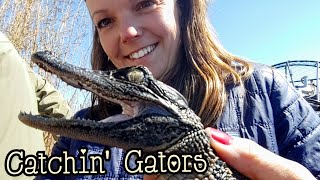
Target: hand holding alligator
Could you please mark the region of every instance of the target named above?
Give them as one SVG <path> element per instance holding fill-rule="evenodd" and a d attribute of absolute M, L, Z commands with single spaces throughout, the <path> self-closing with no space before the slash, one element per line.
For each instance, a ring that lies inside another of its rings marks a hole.
<path fill-rule="evenodd" d="M 213 147 L 220 158 L 226 162 L 231 166 L 251 179 L 267 180 L 274 179 L 284 179 L 297 180 L 306 179 L 311 180 L 316 178 L 304 167 L 300 164 L 277 155 L 267 150 L 256 143 L 250 140 L 236 137 L 232 137 L 222 132 L 212 128 L 206 128 L 206 131 L 209 136 L 211 136 L 210 141 L 211 147 Z"/>
<path fill-rule="evenodd" d="M 251 179 L 256 180 L 284 179 L 297 180 L 307 179 L 310 180 L 316 179 L 305 167 L 300 164 L 281 157 L 269 151 L 250 140 L 236 137 L 232 137 L 222 132 L 212 128 L 206 128 L 207 134 L 211 137 L 210 140 L 211 147 L 213 147 L 219 157 L 245 176 Z M 143 180 L 153 180 L 158 177 L 147 175 Z"/>

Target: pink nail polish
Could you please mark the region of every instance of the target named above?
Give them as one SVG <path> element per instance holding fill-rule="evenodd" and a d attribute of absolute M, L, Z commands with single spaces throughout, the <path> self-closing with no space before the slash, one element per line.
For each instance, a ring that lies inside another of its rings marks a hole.
<path fill-rule="evenodd" d="M 229 145 L 231 140 L 232 140 L 232 137 L 225 133 L 216 129 L 212 128 L 210 128 L 211 133 L 211 137 L 215 140 L 223 144 L 228 145 Z"/>

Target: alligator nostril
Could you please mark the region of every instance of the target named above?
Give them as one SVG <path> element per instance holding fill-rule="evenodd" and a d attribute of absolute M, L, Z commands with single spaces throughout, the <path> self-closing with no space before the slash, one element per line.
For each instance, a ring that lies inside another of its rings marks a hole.
<path fill-rule="evenodd" d="M 141 71 L 137 69 L 135 69 L 133 70 L 129 72 L 128 72 L 127 76 L 129 81 L 135 82 L 139 82 L 138 83 L 143 81 L 144 77 L 144 73 Z"/>

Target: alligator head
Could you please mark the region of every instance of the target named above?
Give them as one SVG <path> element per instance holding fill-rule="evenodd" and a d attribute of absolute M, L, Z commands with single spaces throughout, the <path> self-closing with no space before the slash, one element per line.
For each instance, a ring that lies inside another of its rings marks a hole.
<path fill-rule="evenodd" d="M 147 152 L 151 152 L 166 149 L 177 143 L 177 141 L 191 133 L 196 132 L 204 128 L 199 119 L 188 106 L 187 102 L 181 94 L 171 87 L 155 79 L 147 68 L 140 66 L 126 68 L 108 71 L 97 71 L 81 68 L 56 60 L 57 58 L 53 53 L 46 51 L 34 53 L 31 60 L 41 68 L 56 75 L 68 84 L 78 88 L 87 90 L 99 96 L 105 100 L 122 106 L 122 114 L 115 115 L 101 121 L 73 119 L 69 120 L 38 116 L 23 113 L 18 117 L 22 122 L 29 126 L 43 130 L 51 133 L 82 140 L 118 147 L 125 149 L 140 148 Z"/>

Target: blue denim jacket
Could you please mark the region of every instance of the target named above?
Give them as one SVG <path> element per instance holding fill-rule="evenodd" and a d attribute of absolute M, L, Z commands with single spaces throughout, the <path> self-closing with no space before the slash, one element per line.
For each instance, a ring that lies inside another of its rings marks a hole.
<path fill-rule="evenodd" d="M 246 80 L 243 87 L 231 85 L 227 86 L 228 99 L 222 115 L 218 120 L 217 125 L 219 129 L 228 133 L 231 135 L 250 139 L 271 151 L 284 157 L 298 162 L 308 168 L 316 177 L 320 178 L 320 118 L 312 108 L 280 74 L 273 69 L 267 66 L 255 64 L 254 71 L 252 75 Z M 113 148 L 111 160 L 105 164 L 105 169 L 108 169 L 108 174 L 92 176 L 73 176 L 67 178 L 86 179 L 142 179 L 143 175 L 128 175 L 124 170 L 122 162 L 124 155 L 123 149 Z M 78 151 L 81 147 L 87 147 L 90 153 L 100 153 L 105 147 L 101 145 L 68 138 L 61 137 L 54 147 L 53 151 L 53 155 L 59 155 L 63 149 L 67 149 L 70 154 L 76 155 Z M 82 110 L 75 116 L 80 117 L 85 116 L 87 110 Z M 57 178 L 62 180 L 62 177 Z"/>

